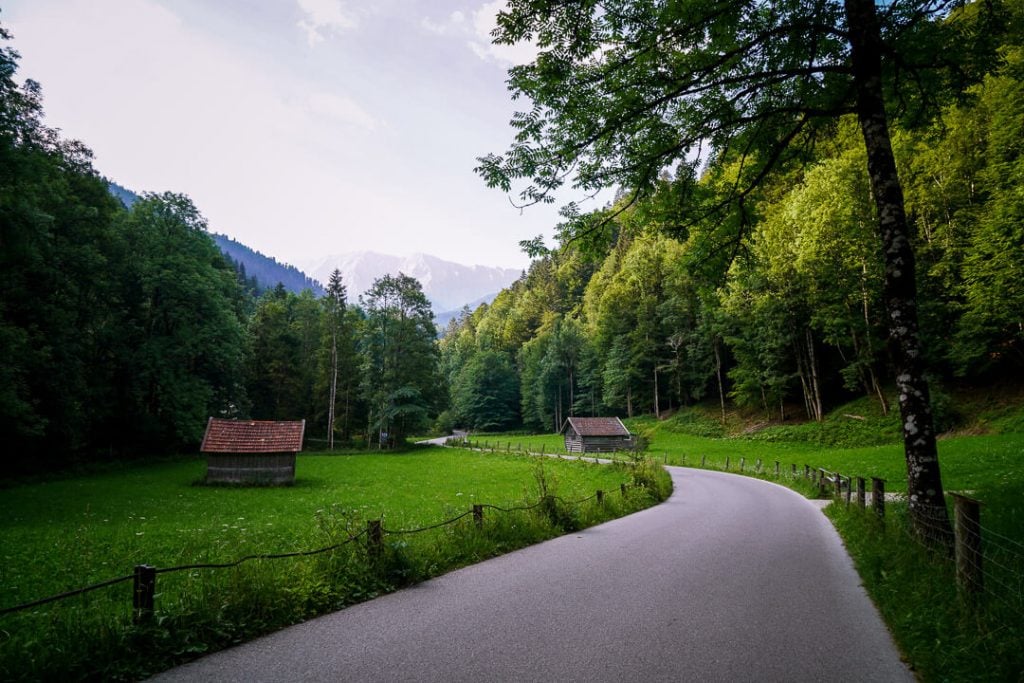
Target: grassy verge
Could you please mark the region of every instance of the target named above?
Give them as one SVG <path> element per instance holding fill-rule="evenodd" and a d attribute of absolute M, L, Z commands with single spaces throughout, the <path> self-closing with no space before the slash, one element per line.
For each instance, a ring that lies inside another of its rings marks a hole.
<path fill-rule="evenodd" d="M 840 533 L 869 593 L 889 626 L 900 648 L 920 679 L 924 681 L 1024 681 L 1024 604 L 1020 600 L 1023 547 L 1009 553 L 995 545 L 995 537 L 990 537 L 985 550 L 987 588 L 975 604 L 957 590 L 954 563 L 946 556 L 919 544 L 908 523 L 905 505 L 888 505 L 885 523 L 881 523 L 869 512 L 834 504 L 825 510 Z"/>
<path fill-rule="evenodd" d="M 0 577 L 5 607 L 124 574 L 142 562 L 162 568 L 186 564 L 229 562 L 246 555 L 310 550 L 341 543 L 339 549 L 307 557 L 254 560 L 229 569 L 197 569 L 158 575 L 155 615 L 139 624 L 131 623 L 131 582 L 0 617 L 0 679 L 133 679 L 266 632 L 492 556 L 645 507 L 667 495 L 671 482 L 661 469 L 612 467 L 438 449 L 426 449 L 401 455 L 300 456 L 295 486 L 284 488 L 233 488 L 194 486 L 203 473 L 203 462 L 193 458 L 96 475 L 8 488 L 0 501 Z M 431 526 L 471 510 L 473 504 L 488 504 L 479 528 L 470 514 L 452 524 L 415 534 L 386 533 Z M 369 519 L 381 519 L 385 531 L 381 553 L 369 552 L 363 532 Z M 622 483 L 630 484 L 626 495 L 608 493 L 600 507 L 594 499 L 596 489 L 617 493 Z"/>

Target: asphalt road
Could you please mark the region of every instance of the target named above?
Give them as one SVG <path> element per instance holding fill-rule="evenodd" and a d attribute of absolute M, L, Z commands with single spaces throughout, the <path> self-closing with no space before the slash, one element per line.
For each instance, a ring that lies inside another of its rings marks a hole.
<path fill-rule="evenodd" d="M 874 607 L 869 600 L 835 531 L 816 507 L 788 489 L 747 477 L 670 467 L 676 491 L 666 503 L 622 519 L 512 553 L 279 632 L 164 673 L 159 681 L 730 681 L 912 681 Z"/>

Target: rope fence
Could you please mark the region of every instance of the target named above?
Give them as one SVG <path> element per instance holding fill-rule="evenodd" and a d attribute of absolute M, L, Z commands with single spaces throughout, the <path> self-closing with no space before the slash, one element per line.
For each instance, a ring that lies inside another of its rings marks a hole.
<path fill-rule="evenodd" d="M 146 564 L 136 565 L 132 574 L 121 576 L 17 605 L 0 609 L 0 616 L 30 609 L 133 580 L 132 602 L 134 618 L 137 622 L 152 615 L 155 604 L 157 575 L 207 569 L 229 569 L 254 560 L 271 560 L 313 556 L 337 550 L 365 537 L 368 554 L 374 558 L 380 557 L 383 547 L 383 537 L 389 535 L 400 536 L 424 533 L 457 523 L 472 514 L 476 528 L 483 528 L 483 509 L 489 509 L 503 513 L 528 512 L 557 501 L 567 506 L 578 506 L 593 500 L 603 505 L 606 492 L 599 490 L 595 494 L 576 500 L 567 500 L 558 496 L 544 494 L 536 503 L 530 505 L 505 507 L 489 504 L 475 504 L 471 509 L 436 524 L 409 529 L 386 529 L 380 519 L 368 520 L 366 528 L 343 541 L 325 547 L 309 550 L 281 553 L 268 553 L 248 555 L 229 562 L 211 563 L 196 563 L 167 567 L 157 567 Z M 633 485 L 621 483 L 620 488 L 623 497 Z"/>

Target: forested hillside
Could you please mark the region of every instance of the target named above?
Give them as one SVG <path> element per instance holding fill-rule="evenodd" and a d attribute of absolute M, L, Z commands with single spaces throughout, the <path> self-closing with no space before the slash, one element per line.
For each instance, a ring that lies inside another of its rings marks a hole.
<path fill-rule="evenodd" d="M 730 148 L 712 157 L 698 176 L 665 168 L 646 194 L 624 187 L 615 205 L 565 223 L 557 246 L 549 251 L 537 242 L 525 245 L 539 255 L 526 276 L 486 305 L 450 324 L 442 342 L 442 364 L 452 391 L 451 422 L 482 428 L 557 429 L 566 415 L 658 413 L 698 401 L 761 412 L 765 420 L 820 419 L 832 407 L 861 395 L 870 397 L 883 413 L 894 409 L 895 379 L 883 285 L 883 257 L 863 138 L 854 115 L 846 115 L 801 138 L 798 156 L 772 167 L 761 182 L 735 203 L 736 188 L 755 161 Z M 990 15 L 973 4 L 941 21 L 954 24 L 962 37 L 952 70 L 933 80 L 927 101 L 904 102 L 903 116 L 894 117 L 892 138 L 916 250 L 921 332 L 940 430 L 952 419 L 943 387 L 1020 382 L 1024 365 L 1024 222 L 1024 197 L 1024 80 L 1020 3 L 989 5 Z M 532 77 L 548 76 L 539 65 Z M 733 201 L 730 211 L 712 211 Z"/>
<path fill-rule="evenodd" d="M 307 275 L 294 266 L 282 263 L 224 235 L 214 233 L 212 236 L 219 249 L 230 259 L 244 284 L 257 295 L 281 283 L 287 291 L 297 294 L 308 288 L 317 296 L 321 296 L 325 293 L 321 283 Z"/>

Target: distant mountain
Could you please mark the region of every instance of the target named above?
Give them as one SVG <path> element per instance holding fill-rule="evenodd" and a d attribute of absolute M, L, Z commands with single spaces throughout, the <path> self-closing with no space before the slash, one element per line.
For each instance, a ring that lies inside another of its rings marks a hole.
<path fill-rule="evenodd" d="M 419 280 L 435 312 L 437 326 L 442 329 L 451 318 L 458 316 L 464 305 L 474 309 L 482 303 L 489 303 L 503 289 L 520 277 L 522 271 L 518 269 L 459 264 L 424 254 L 401 257 L 366 251 L 326 256 L 308 264 L 305 271 L 265 255 L 225 235 L 209 233 L 220 250 L 232 261 L 244 280 L 255 279 L 258 290 L 271 289 L 281 282 L 288 291 L 297 293 L 310 288 L 318 298 L 325 292 L 321 283 L 329 282 L 330 274 L 337 268 L 341 271 L 350 303 L 356 303 L 359 296 L 367 291 L 375 280 L 386 274 L 404 273 Z M 140 199 L 139 195 L 115 183 L 108 181 L 109 192 L 129 208 Z"/>
<path fill-rule="evenodd" d="M 317 297 L 323 296 L 324 290 L 321 284 L 294 266 L 282 263 L 224 235 L 211 232 L 211 237 L 223 253 L 236 264 L 236 269 L 247 278 L 255 278 L 261 290 L 270 289 L 281 283 L 288 291 L 299 293 L 305 289 L 311 289 Z"/>
<path fill-rule="evenodd" d="M 463 306 L 459 308 L 440 312 L 435 312 L 435 324 L 439 332 L 442 333 L 452 319 L 457 318 L 462 314 Z M 462 305 L 468 308 L 471 312 L 483 304 L 490 304 L 496 297 L 499 292 L 494 292 Z"/>
<path fill-rule="evenodd" d="M 293 266 L 279 262 L 227 236 L 215 233 L 209 234 L 220 249 L 232 262 L 244 281 L 255 279 L 256 290 L 261 291 L 274 288 L 280 282 L 286 289 L 297 294 L 306 289 L 311 289 L 316 296 L 322 296 L 324 292 L 322 285 Z M 141 199 L 139 195 L 113 182 L 108 181 L 108 191 L 128 208 Z"/>
<path fill-rule="evenodd" d="M 351 303 L 357 301 L 358 297 L 370 288 L 375 280 L 386 274 L 404 273 L 419 280 L 435 312 L 457 313 L 466 304 L 473 306 L 493 299 L 496 294 L 520 277 L 522 271 L 518 269 L 459 264 L 424 254 L 402 257 L 365 251 L 327 256 L 305 266 L 311 276 L 323 282 L 328 281 L 331 273 L 336 268 L 341 271 Z M 442 314 L 438 313 L 439 324 Z"/>
<path fill-rule="evenodd" d="M 130 209 L 140 198 L 137 194 L 111 181 L 108 181 L 108 191 L 116 198 L 120 200 L 125 207 Z"/>

